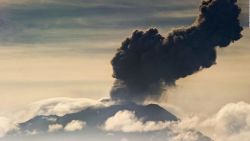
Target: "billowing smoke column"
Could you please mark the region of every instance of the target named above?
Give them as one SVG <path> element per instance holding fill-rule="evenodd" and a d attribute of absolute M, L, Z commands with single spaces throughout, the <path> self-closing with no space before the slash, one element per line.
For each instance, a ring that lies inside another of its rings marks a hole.
<path fill-rule="evenodd" d="M 161 36 L 156 29 L 150 29 L 145 32 L 136 30 L 131 37 L 126 39 L 118 50 L 115 56 L 112 60 L 113 72 L 113 76 L 116 80 L 112 89 L 111 94 L 112 99 L 119 100 L 126 100 L 143 101 L 146 97 L 154 98 L 158 98 L 167 86 L 174 85 L 176 80 L 188 76 L 205 68 L 209 68 L 216 63 L 216 47 L 226 47 L 231 43 L 241 38 L 242 27 L 240 25 L 238 17 L 241 11 L 237 4 L 237 0 L 206 0 L 208 1 L 203 1 L 200 7 L 200 13 L 191 27 L 176 29 L 171 32 L 165 37 Z"/>

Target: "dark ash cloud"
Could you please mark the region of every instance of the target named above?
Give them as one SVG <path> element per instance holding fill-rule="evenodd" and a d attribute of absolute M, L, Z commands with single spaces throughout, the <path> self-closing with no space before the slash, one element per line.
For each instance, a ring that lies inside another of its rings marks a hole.
<path fill-rule="evenodd" d="M 237 0 L 207 0 L 202 2 L 200 9 L 200 13 L 194 23 L 190 27 L 176 29 L 171 32 L 165 37 L 159 34 L 157 29 L 150 29 L 145 32 L 136 30 L 131 37 L 127 38 L 123 43 L 112 60 L 113 72 L 113 76 L 116 80 L 111 92 L 111 96 L 113 99 L 124 100 L 130 100 L 143 101 L 146 97 L 154 98 L 158 98 L 164 90 L 165 86 L 169 86 L 174 85 L 176 80 L 180 79 L 206 68 L 210 67 L 216 63 L 216 47 L 226 47 L 231 43 L 240 39 L 242 35 L 241 32 L 243 29 L 240 25 L 239 19 L 240 9 L 237 4 Z"/>

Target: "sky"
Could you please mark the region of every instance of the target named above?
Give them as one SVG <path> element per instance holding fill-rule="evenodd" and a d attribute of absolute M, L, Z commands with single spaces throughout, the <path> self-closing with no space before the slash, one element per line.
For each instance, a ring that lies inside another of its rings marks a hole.
<path fill-rule="evenodd" d="M 119 0 L 74 0 L 70 1 L 64 0 L 0 0 L 0 97 L 0 110 L 2 115 L 26 106 L 30 103 L 49 98 L 62 97 L 100 99 L 104 97 L 108 97 L 113 81 L 110 61 L 118 47 L 120 47 L 122 41 L 132 33 L 136 29 L 146 30 L 151 27 L 157 27 L 162 35 L 166 35 L 172 29 L 176 27 L 189 25 L 194 21 L 198 9 L 197 8 L 200 4 L 199 0 L 176 1 L 170 0 L 139 0 L 135 1 Z M 217 65 L 197 73 L 191 76 L 177 81 L 177 86 L 168 90 L 166 95 L 161 100 L 161 102 L 168 105 L 173 105 L 185 113 L 190 114 L 195 113 L 207 115 L 217 112 L 222 106 L 228 103 L 241 101 L 250 102 L 250 66 L 249 62 L 250 56 L 250 50 L 249 43 L 250 31 L 246 26 L 243 32 L 243 38 L 239 41 L 233 44 L 228 48 L 218 50 L 218 56 Z"/>

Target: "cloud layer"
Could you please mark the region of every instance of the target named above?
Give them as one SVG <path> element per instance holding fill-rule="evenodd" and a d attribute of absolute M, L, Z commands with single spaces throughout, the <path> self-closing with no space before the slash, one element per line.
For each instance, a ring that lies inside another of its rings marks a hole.
<path fill-rule="evenodd" d="M 122 0 L 118 1 L 108 0 L 103 1 L 97 0 L 90 1 L 74 0 L 70 2 L 63 0 L 39 0 L 35 1 L 29 0 L 20 0 L 8 1 L 4 0 L 1 4 L 1 13 L 0 17 L 7 23 L 4 27 L 3 34 L 0 39 L 1 43 L 36 43 L 59 42 L 67 42 L 87 40 L 104 40 L 108 38 L 112 39 L 119 37 L 121 32 L 126 33 L 122 29 L 129 29 L 137 27 L 147 28 L 151 26 L 161 26 L 165 27 L 173 25 L 182 25 L 189 24 L 194 19 L 192 11 L 198 1 L 199 0 L 190 1 L 186 3 L 173 1 L 158 0 L 156 3 L 149 0 L 130 1 Z M 178 13 L 184 11 L 189 15 L 183 15 Z M 172 13 L 172 15 L 163 15 L 160 13 Z M 139 14 L 140 19 L 137 18 Z M 113 34 L 117 31 L 116 35 Z M 182 16 L 174 16 L 176 15 L 180 15 Z"/>
<path fill-rule="evenodd" d="M 211 134 L 216 141 L 224 140 L 231 141 L 248 141 L 250 137 L 250 104 L 244 102 L 241 102 L 237 103 L 233 103 L 225 105 L 215 116 L 210 119 L 209 119 L 202 123 L 210 130 Z"/>
<path fill-rule="evenodd" d="M 0 117 L 0 138 L 5 136 L 8 132 L 15 130 L 18 130 L 17 125 L 11 120 L 5 117 Z"/>
<path fill-rule="evenodd" d="M 31 104 L 25 108 L 19 111 L 14 115 L 13 114 L 11 118 L 7 117 L 0 117 L 0 137 L 4 137 L 6 134 L 14 132 L 19 132 L 19 129 L 18 124 L 29 120 L 37 116 L 44 115 L 51 115 L 62 116 L 64 115 L 78 112 L 88 107 L 101 107 L 105 105 L 105 104 L 98 101 L 88 99 L 80 98 L 76 99 L 70 98 L 52 98 L 54 99 L 49 99 L 36 102 Z M 69 123 L 67 128 L 66 129 L 67 131 L 74 130 L 79 130 L 79 129 L 84 127 L 85 123 L 83 122 L 76 121 L 72 121 L 72 123 Z M 63 127 L 62 125 L 58 124 L 52 124 L 48 126 L 48 132 L 55 132 L 60 131 Z M 38 130 L 36 129 L 32 129 L 34 130 L 25 130 L 24 133 L 28 135 L 31 135 L 38 134 Z M 53 123 L 56 119 L 54 116 L 49 118 L 43 119 L 49 121 Z"/>
<path fill-rule="evenodd" d="M 196 129 L 201 131 L 215 141 L 220 141 L 224 140 L 229 141 L 248 141 L 250 137 L 250 104 L 248 103 L 243 102 L 240 102 L 236 103 L 230 103 L 222 107 L 218 112 L 211 116 L 206 118 L 197 116 L 198 115 L 191 117 L 187 118 L 183 118 L 182 121 L 181 121 L 176 124 L 172 124 L 172 129 L 176 129 L 174 130 L 178 132 L 180 131 L 184 131 Z"/>
<path fill-rule="evenodd" d="M 190 127 L 190 122 L 184 121 L 177 122 L 175 121 L 157 121 L 159 122 L 153 121 L 147 121 L 145 122 L 137 117 L 136 116 L 133 111 L 128 111 L 124 110 L 126 111 L 120 111 L 118 112 L 113 116 L 108 119 L 107 120 L 103 126 L 103 130 L 114 132 L 135 133 L 140 133 L 153 134 L 157 132 L 159 132 L 163 134 L 162 136 L 156 136 L 155 139 L 158 140 L 160 139 L 166 141 L 211 141 L 210 139 L 199 132 L 194 128 Z"/>
<path fill-rule="evenodd" d="M 109 118 L 104 125 L 104 129 L 108 131 L 121 132 L 143 132 L 154 131 L 159 130 L 170 129 L 169 136 L 171 139 L 171 141 L 206 141 L 210 139 L 200 135 L 202 134 L 195 131 L 199 130 L 201 131 L 215 141 L 220 141 L 224 140 L 231 141 L 248 141 L 250 137 L 250 104 L 243 102 L 239 102 L 237 103 L 231 103 L 224 106 L 215 114 L 210 117 L 204 118 L 196 116 L 185 118 L 178 122 L 144 122 L 139 119 L 130 111 L 121 111 L 117 112 L 114 116 Z"/>
<path fill-rule="evenodd" d="M 74 108 L 69 108 L 73 111 L 68 112 L 69 117 L 73 117 L 67 120 L 64 117 L 65 122 L 58 123 L 55 116 L 43 116 L 39 115 L 28 123 L 30 124 L 34 124 L 34 127 L 41 127 L 41 125 L 35 126 L 38 123 L 46 126 L 44 134 L 54 135 L 54 133 L 64 132 L 67 133 L 81 133 L 78 135 L 91 135 L 93 130 L 97 134 L 99 134 L 98 137 L 102 137 L 108 139 L 125 136 L 130 140 L 136 139 L 138 137 L 142 137 L 141 134 L 145 135 L 145 140 L 152 138 L 158 141 L 209 141 L 212 139 L 215 141 L 227 140 L 228 141 L 248 141 L 250 133 L 250 103 L 239 102 L 237 103 L 231 103 L 224 106 L 216 113 L 210 117 L 202 118 L 197 115 L 190 118 L 183 117 L 181 121 L 153 120 L 146 120 L 131 109 L 120 109 L 116 107 L 111 108 L 104 113 L 106 113 L 116 109 L 113 113 L 107 116 L 106 120 L 95 126 L 87 126 L 91 123 L 90 120 L 85 121 L 77 119 L 77 115 Z M 18 129 L 17 121 L 2 117 L 0 124 L 0 134 L 2 138 L 7 133 L 9 137 L 13 133 L 21 133 L 22 129 Z M 24 130 L 23 132 L 26 137 L 33 136 L 39 136 L 41 129 L 35 128 L 31 128 L 31 130 Z M 52 114 L 50 115 L 58 114 L 58 110 L 51 110 L 58 106 L 58 104 L 53 104 L 48 107 L 42 104 L 45 107 L 41 107 L 41 109 L 46 109 L 51 113 L 43 112 L 45 114 Z M 78 99 L 71 99 L 68 106 L 71 107 L 73 102 L 77 103 Z M 101 110 L 94 105 L 96 113 L 101 111 Z M 60 102 L 60 97 L 57 101 L 65 104 L 65 98 Z M 49 103 L 56 100 L 47 100 L 51 102 L 42 101 L 42 103 Z M 78 107 L 84 111 L 87 109 L 83 105 L 82 108 Z M 51 124 L 46 125 L 42 122 L 45 121 Z M 88 117 L 86 112 L 83 117 Z M 88 115 L 92 118 L 96 116 Z M 155 114 L 158 116 L 161 114 Z M 88 138 L 93 138 L 89 136 Z M 102 111 L 101 115 L 103 115 Z"/>
<path fill-rule="evenodd" d="M 100 107 L 105 106 L 103 102 L 102 104 L 101 102 L 89 99 L 81 98 L 73 99 L 75 98 L 67 98 L 61 97 L 63 98 L 56 98 L 48 99 L 36 102 L 32 104 L 31 104 L 24 110 L 21 111 L 18 118 L 22 120 L 23 121 L 27 120 L 39 115 L 52 115 L 63 116 L 67 114 L 74 113 L 78 112 L 86 108 L 91 106 L 96 107 Z"/>
<path fill-rule="evenodd" d="M 123 110 L 125 111 L 119 111 L 113 116 L 107 119 L 103 126 L 103 129 L 107 131 L 111 131 L 130 132 L 146 132 L 163 130 L 167 128 L 170 123 L 171 122 L 157 121 L 159 122 L 153 121 L 148 121 L 144 122 L 143 119 L 139 119 L 135 114 L 133 111 Z"/>

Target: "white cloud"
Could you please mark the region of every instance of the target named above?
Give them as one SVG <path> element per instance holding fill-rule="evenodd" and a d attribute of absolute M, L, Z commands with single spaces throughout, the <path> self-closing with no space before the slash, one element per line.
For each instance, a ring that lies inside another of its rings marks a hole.
<path fill-rule="evenodd" d="M 143 132 L 160 130 L 165 129 L 170 129 L 168 132 L 169 136 L 167 140 L 172 141 L 210 141 L 209 137 L 215 141 L 220 141 L 224 140 L 231 141 L 249 141 L 250 137 L 250 104 L 243 102 L 236 103 L 231 103 L 224 106 L 216 113 L 206 118 L 202 118 L 197 115 L 192 117 L 184 118 L 180 121 L 176 122 L 144 122 L 140 119 L 135 116 L 134 112 L 128 111 L 120 111 L 106 121 L 103 127 L 104 130 L 110 131 L 133 132 Z M 203 135 L 201 134 L 206 134 L 209 138 Z M 203 132 L 201 133 L 197 131 Z"/>
<path fill-rule="evenodd" d="M 135 112 L 125 110 L 123 111 L 119 111 L 113 116 L 107 119 L 103 126 L 103 129 L 107 131 L 112 131 L 131 132 L 144 132 L 157 131 L 165 129 L 169 126 L 170 122 L 165 122 L 161 121 L 157 122 L 153 121 L 148 121 L 144 122 L 143 120 L 136 117 Z"/>
<path fill-rule="evenodd" d="M 202 122 L 202 128 L 206 130 L 207 130 L 208 134 L 212 137 L 217 141 L 225 140 L 230 141 L 249 141 L 250 137 L 250 104 L 244 102 L 241 102 L 237 103 L 233 103 L 225 105 L 224 107 L 219 110 L 219 112 L 212 117 Z"/>
<path fill-rule="evenodd" d="M 67 114 L 79 112 L 79 111 L 83 110 L 88 107 L 98 107 L 107 106 L 106 104 L 99 101 L 83 98 L 71 98 L 59 97 L 61 98 L 56 98 L 48 99 L 36 102 L 19 111 L 18 110 L 14 116 L 13 114 L 8 118 L 4 117 L 0 117 L 0 138 L 5 136 L 8 132 L 15 130 L 18 130 L 17 124 L 27 121 L 36 116 L 41 115 L 53 115 L 62 116 Z M 28 135 L 32 135 L 37 134 L 37 131 L 33 130 L 35 131 L 26 131 L 27 136 Z M 50 132 L 51 131 L 57 130 L 54 128 L 59 128 L 58 126 L 56 127 L 51 126 Z M 47 120 L 54 121 L 57 119 L 51 118 Z"/>
<path fill-rule="evenodd" d="M 250 104 L 243 102 L 238 102 L 225 105 L 216 113 L 210 117 L 202 118 L 197 115 L 190 118 L 182 118 L 182 120 L 177 122 L 159 121 L 143 121 L 143 119 L 137 117 L 133 111 L 123 110 L 125 111 L 119 111 L 115 114 L 107 119 L 102 126 L 102 129 L 106 131 L 117 132 L 136 133 L 155 131 L 159 131 L 163 130 L 166 131 L 166 141 L 209 141 L 209 139 L 197 131 L 200 131 L 215 141 L 220 141 L 224 140 L 231 141 L 248 141 L 250 137 Z M 84 99 L 56 98 L 37 102 L 32 105 L 29 110 L 26 110 L 26 114 L 30 114 L 30 117 L 37 115 L 51 115 L 55 114 L 60 115 L 77 112 L 89 106 L 106 106 L 101 102 Z M 67 131 L 68 132 L 79 131 L 86 128 L 86 121 L 73 120 L 64 127 L 59 124 L 53 124 L 48 126 L 48 132 L 55 132 L 61 130 Z M 0 117 L 0 137 L 2 137 L 7 133 L 14 130 L 17 130 L 16 124 L 17 122 L 8 118 Z M 27 135 L 32 135 L 37 134 L 36 130 L 27 132 L 26 131 Z M 51 121 L 56 121 L 52 117 Z"/>
<path fill-rule="evenodd" d="M 77 120 L 73 120 L 65 126 L 64 130 L 67 131 L 71 132 L 75 131 L 79 131 L 83 129 L 84 127 L 85 129 L 86 123 L 87 122 Z"/>
<path fill-rule="evenodd" d="M 107 131 L 116 131 L 129 133 L 140 132 L 145 132 L 156 131 L 165 130 L 165 140 L 168 141 L 210 141 L 210 139 L 203 135 L 199 132 L 194 129 L 193 130 L 193 126 L 189 126 L 196 122 L 196 119 L 187 119 L 183 121 L 172 122 L 166 121 L 165 122 L 159 121 L 147 121 L 145 122 L 137 117 L 136 116 L 134 112 L 126 110 L 117 112 L 114 116 L 113 116 L 108 119 L 107 119 L 102 128 Z M 159 137 L 162 138 L 164 137 Z"/>
<path fill-rule="evenodd" d="M 11 131 L 18 130 L 18 129 L 15 123 L 14 123 L 9 119 L 4 117 L 0 117 L 0 138 L 4 136 L 6 136 L 4 135 Z"/>
<path fill-rule="evenodd" d="M 174 132 L 179 134 L 180 135 L 174 137 L 176 138 L 181 137 L 185 140 L 186 136 L 191 137 L 195 139 L 195 134 L 193 135 L 189 133 L 185 132 L 192 130 L 201 131 L 209 137 L 215 141 L 220 141 L 224 140 L 231 141 L 249 141 L 250 137 L 250 104 L 243 102 L 239 102 L 237 103 L 231 103 L 224 106 L 215 114 L 210 117 L 203 119 L 197 116 L 191 117 L 193 118 L 186 118 L 181 120 L 183 121 L 170 125 L 172 126 L 171 128 Z M 190 140 L 192 141 L 192 139 L 188 139 Z"/>
<path fill-rule="evenodd" d="M 26 121 L 38 115 L 52 115 L 63 116 L 67 114 L 79 112 L 79 111 L 83 110 L 88 107 L 95 107 L 104 106 L 104 104 L 98 101 L 84 98 L 71 98 L 59 97 L 61 98 L 56 98 L 48 99 L 36 102 L 30 105 L 19 113 L 16 117 L 15 121 L 20 122 Z"/>
<path fill-rule="evenodd" d="M 59 131 L 63 129 L 63 126 L 60 124 L 51 124 L 53 125 L 49 125 L 48 129 L 48 133 L 49 131 L 50 133 Z"/>
<path fill-rule="evenodd" d="M 79 98 L 75 99 L 71 98 L 53 98 L 55 99 L 42 100 L 44 101 L 37 102 L 33 104 L 33 105 L 37 107 L 37 115 L 50 115 L 55 114 L 59 116 L 62 116 L 66 114 L 73 113 L 77 112 L 84 109 L 85 108 L 90 106 L 97 105 L 98 103 L 97 101 L 83 98 Z"/>

